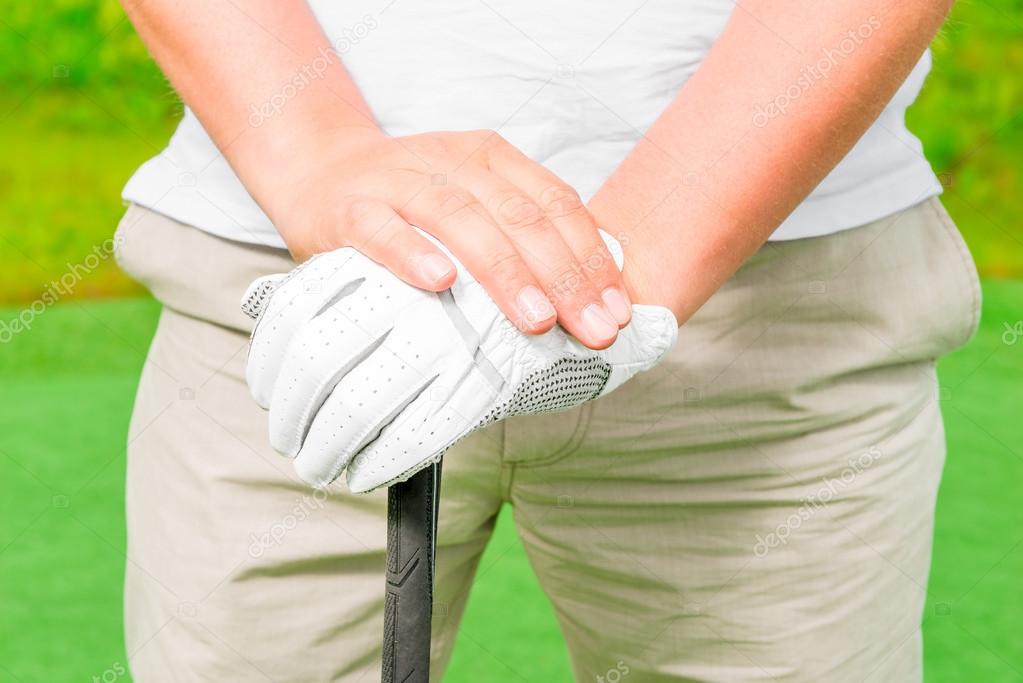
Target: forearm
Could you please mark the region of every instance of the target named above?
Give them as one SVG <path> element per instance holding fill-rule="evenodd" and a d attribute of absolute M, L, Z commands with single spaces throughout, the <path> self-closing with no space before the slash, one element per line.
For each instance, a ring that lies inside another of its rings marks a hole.
<path fill-rule="evenodd" d="M 492 131 L 427 132 L 392 138 L 379 129 L 358 90 L 304 0 L 124 0 L 125 8 L 145 42 L 186 103 L 191 106 L 252 197 L 266 213 L 297 260 L 351 245 L 408 283 L 434 292 L 449 288 L 457 275 L 452 260 L 411 226 L 422 229 L 442 243 L 473 274 L 511 320 L 524 332 L 539 335 L 558 323 L 591 349 L 609 346 L 632 315 L 619 273 L 599 236 L 596 226 L 572 188 Z M 555 298 L 563 274 L 579 272 L 596 253 L 599 263 L 578 287 Z"/>
<path fill-rule="evenodd" d="M 280 193 L 280 178 L 302 175 L 283 171 L 315 153 L 324 130 L 351 127 L 353 132 L 378 129 L 369 109 L 304 0 L 251 0 L 241 4 L 216 0 L 123 0 L 123 5 L 136 29 L 179 94 L 197 116 L 254 198 L 269 213 L 275 212 L 274 197 Z"/>
<path fill-rule="evenodd" d="M 625 278 L 634 301 L 667 305 L 682 323 L 689 318 L 766 239 L 858 141 L 900 86 L 938 29 L 953 0 L 832 0 L 826 3 L 796 3 L 784 0 L 756 0 L 737 5 L 726 29 L 696 73 L 589 204 L 599 224 L 624 238 L 626 253 Z M 835 60 L 827 76 L 815 79 L 806 70 L 853 32 L 855 49 Z M 801 88 L 784 113 L 765 117 L 763 107 L 796 86 Z"/>

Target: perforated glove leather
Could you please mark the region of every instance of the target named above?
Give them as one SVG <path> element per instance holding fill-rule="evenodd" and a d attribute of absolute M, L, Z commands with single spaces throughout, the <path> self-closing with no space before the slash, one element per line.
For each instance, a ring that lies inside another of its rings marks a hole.
<path fill-rule="evenodd" d="M 632 320 L 610 348 L 598 352 L 585 347 L 559 327 L 539 336 L 523 335 L 502 313 L 473 276 L 452 257 L 460 274 L 451 289 L 437 294 L 412 287 L 354 249 L 344 248 L 315 256 L 288 274 L 258 278 L 244 295 L 241 308 L 255 320 L 245 375 L 255 401 L 269 412 L 270 441 L 275 450 L 292 458 L 299 477 L 316 487 L 327 486 L 347 468 L 349 489 L 361 493 L 405 479 L 438 459 L 454 443 L 474 430 L 507 417 L 566 409 L 609 393 L 639 372 L 654 366 L 675 343 L 678 323 L 668 308 L 634 304 Z M 605 240 L 621 268 L 621 246 L 605 234 Z"/>

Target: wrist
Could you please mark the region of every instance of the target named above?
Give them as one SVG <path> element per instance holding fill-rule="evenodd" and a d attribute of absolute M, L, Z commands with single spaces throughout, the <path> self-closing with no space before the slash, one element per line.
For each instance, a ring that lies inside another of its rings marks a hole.
<path fill-rule="evenodd" d="M 275 149 L 271 153 L 272 157 L 280 160 L 276 182 L 282 179 L 286 182 L 301 181 L 313 175 L 321 166 L 342 164 L 355 157 L 368 147 L 385 141 L 390 138 L 380 129 L 374 125 L 350 124 L 303 132 L 303 134 L 271 143 Z"/>
<path fill-rule="evenodd" d="M 357 172 L 358 158 L 368 148 L 387 140 L 388 136 L 374 126 L 349 125 L 319 130 L 313 134 L 273 143 L 277 151 L 268 150 L 268 158 L 277 162 L 262 164 L 259 180 L 251 189 L 253 196 L 288 242 L 289 231 L 296 218 L 304 215 L 302 209 L 310 204 L 311 188 L 322 187 L 322 179 L 341 172 L 351 175 Z M 265 171 L 270 168 L 275 169 L 271 174 Z"/>

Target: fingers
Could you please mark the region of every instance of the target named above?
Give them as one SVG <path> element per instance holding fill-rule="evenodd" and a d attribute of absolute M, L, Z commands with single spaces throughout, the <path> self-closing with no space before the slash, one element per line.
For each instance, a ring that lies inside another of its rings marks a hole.
<path fill-rule="evenodd" d="M 296 332 L 287 347 L 270 403 L 269 426 L 271 445 L 279 452 L 292 457 L 299 452 L 313 419 L 328 396 L 347 375 L 363 365 L 366 359 L 384 344 L 398 317 L 403 317 L 407 311 L 422 307 L 425 298 L 432 296 L 400 284 L 399 288 L 381 289 L 380 282 L 360 281 L 333 294 L 324 306 Z M 363 389 L 368 392 L 380 389 L 363 384 Z M 390 307 L 380 305 L 385 296 L 389 299 Z"/>
<path fill-rule="evenodd" d="M 384 428 L 399 416 L 405 407 L 427 390 L 436 376 L 430 376 L 412 368 L 411 364 L 400 363 L 386 350 L 381 348 L 339 383 L 317 412 L 306 437 L 295 459 L 295 470 L 303 481 L 321 487 L 333 482 L 344 469 L 355 454 L 379 435 Z M 373 416 L 368 422 L 355 419 L 364 415 Z M 417 456 L 421 454 L 420 448 L 413 448 Z"/>
<path fill-rule="evenodd" d="M 620 327 L 624 327 L 630 322 L 632 315 L 632 306 L 621 279 L 621 274 L 613 258 L 598 231 L 580 227 L 562 229 L 563 238 L 573 251 L 593 285 L 600 293 L 602 302 Z"/>
<path fill-rule="evenodd" d="M 385 267 L 407 283 L 428 291 L 442 291 L 450 287 L 456 276 L 455 266 L 440 250 L 417 232 L 387 204 L 369 199 L 356 199 L 344 208 L 343 224 L 347 243 Z"/>
<path fill-rule="evenodd" d="M 631 307 L 620 272 L 599 234 L 598 228 L 577 192 L 541 165 L 534 162 L 510 145 L 494 147 L 488 155 L 488 162 L 492 171 L 517 186 L 536 203 L 553 225 L 574 256 L 591 287 L 599 292 L 601 301 L 620 327 L 624 327 L 631 318 Z"/>
<path fill-rule="evenodd" d="M 448 335 L 438 333 L 437 316 L 440 303 L 436 297 L 419 293 L 418 300 L 403 309 L 399 318 L 401 322 L 388 334 L 386 339 L 363 358 L 331 388 L 330 394 L 319 407 L 295 460 L 296 471 L 303 480 L 321 486 L 333 481 L 347 465 L 352 456 L 371 442 L 393 421 L 400 420 L 405 408 L 431 387 L 443 371 L 451 355 L 462 357 L 463 349 L 451 347 Z M 412 452 L 412 457 L 425 457 L 416 443 L 408 443 L 402 449 Z"/>
<path fill-rule="evenodd" d="M 353 457 L 348 468 L 347 477 L 350 490 L 355 493 L 363 493 L 404 478 L 440 457 L 446 449 L 460 438 L 482 424 L 482 416 L 474 408 L 480 404 L 478 397 L 490 395 L 486 384 L 474 373 L 457 391 L 462 397 L 473 397 L 459 402 L 451 399 L 443 400 L 431 390 L 424 391 L 404 409 L 399 416 L 383 428 L 377 437 Z M 454 405 L 462 405 L 466 410 L 457 410 Z"/>
<path fill-rule="evenodd" d="M 537 203 L 517 186 L 495 174 L 485 173 L 476 175 L 463 181 L 482 201 L 503 232 L 512 242 L 525 264 L 538 279 L 557 312 L 559 324 L 583 343 L 592 348 L 604 348 L 613 342 L 617 334 L 619 325 L 602 300 L 600 291 L 595 287 L 558 229 Z"/>
<path fill-rule="evenodd" d="M 546 169 L 532 161 L 490 130 L 423 134 L 382 142 L 339 165 L 346 172 L 322 174 L 323 187 L 305 204 L 299 201 L 283 223 L 291 223 L 289 246 L 297 256 L 351 246 L 394 273 L 399 279 L 422 289 L 439 292 L 453 285 L 457 275 L 451 254 L 463 263 L 502 311 L 524 333 L 539 334 L 559 323 L 583 344 L 594 349 L 607 348 L 630 319 L 630 306 L 619 274 L 598 237 L 595 224 L 576 193 Z M 444 245 L 434 245 L 410 227 L 417 224 Z"/>
<path fill-rule="evenodd" d="M 527 265 L 513 243 L 500 229 L 474 195 L 462 188 L 444 187 L 422 192 L 405 207 L 403 215 L 435 236 L 454 253 L 487 291 L 500 309 L 523 332 L 537 334 L 549 330 L 556 322 L 556 312 L 549 299 L 544 295 L 541 283 Z"/>
<path fill-rule="evenodd" d="M 294 335 L 325 303 L 356 284 L 363 275 L 368 259 L 353 249 L 341 249 L 309 260 L 301 266 L 302 277 L 282 281 L 266 304 L 254 332 L 248 355 L 246 378 L 254 399 L 262 408 L 269 408 L 285 357 Z"/>

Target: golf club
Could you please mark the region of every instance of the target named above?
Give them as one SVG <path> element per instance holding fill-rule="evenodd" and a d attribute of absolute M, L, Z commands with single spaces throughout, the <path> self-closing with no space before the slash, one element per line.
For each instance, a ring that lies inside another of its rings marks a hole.
<path fill-rule="evenodd" d="M 393 484 L 388 491 L 388 521 L 386 587 L 382 673 L 382 683 L 429 683 L 433 585 L 441 467 L 439 462 L 420 471 L 406 481 Z"/>

